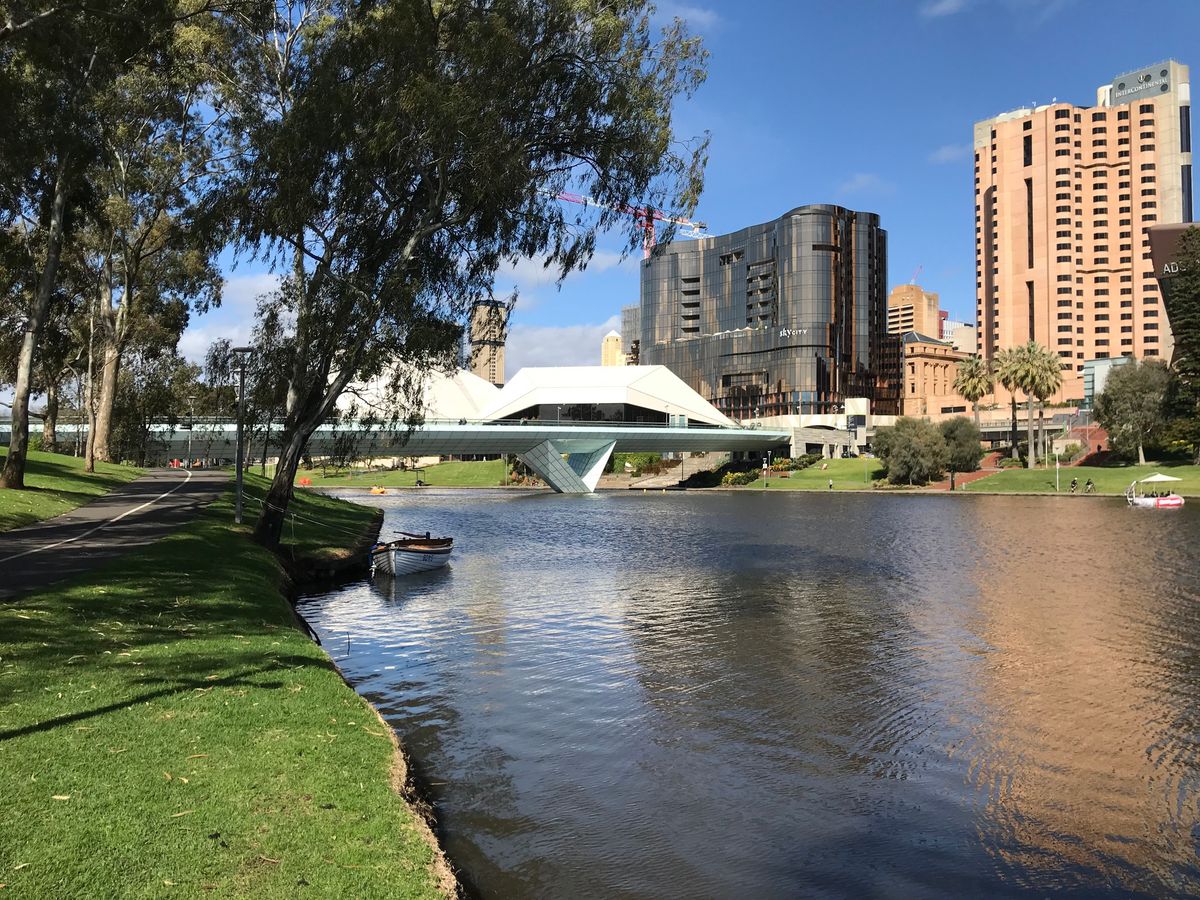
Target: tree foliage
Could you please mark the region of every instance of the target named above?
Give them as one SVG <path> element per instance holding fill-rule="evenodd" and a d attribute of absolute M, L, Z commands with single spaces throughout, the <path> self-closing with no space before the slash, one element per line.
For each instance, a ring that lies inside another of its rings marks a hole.
<path fill-rule="evenodd" d="M 942 422 L 939 427 L 946 444 L 947 452 L 947 464 L 952 472 L 971 472 L 977 470 L 983 454 L 979 428 L 970 420 L 964 417 L 956 417 Z"/>
<path fill-rule="evenodd" d="M 281 289 L 281 314 L 287 323 L 289 365 L 279 467 L 255 536 L 266 545 L 276 545 L 304 444 L 350 383 L 376 378 L 389 366 L 419 372 L 453 363 L 467 309 L 492 295 L 494 272 L 503 261 L 536 256 L 560 274 L 587 265 L 599 229 L 629 220 L 622 210 L 632 204 L 691 212 L 700 189 L 707 141 L 683 148 L 673 134 L 671 111 L 703 78 L 705 53 L 678 22 L 662 35 L 653 34 L 645 0 L 593 4 L 567 0 L 455 0 L 434 4 L 394 0 L 364 6 L 299 0 L 277 4 L 275 20 L 263 28 L 246 18 L 232 36 L 238 63 L 226 97 L 242 141 L 239 169 L 218 207 L 230 217 L 240 247 L 265 253 L 289 273 Z M 593 196 L 598 206 L 569 213 L 553 196 L 568 186 Z M 640 234 L 630 226 L 630 247 L 636 246 Z"/>
<path fill-rule="evenodd" d="M 901 417 L 893 427 L 881 428 L 876 432 L 873 447 L 887 472 L 888 481 L 894 484 L 922 485 L 942 477 L 946 469 L 949 459 L 946 441 L 938 427 L 924 420 L 910 417 Z"/>
<path fill-rule="evenodd" d="M 995 376 L 989 362 L 976 355 L 972 355 L 958 363 L 953 388 L 961 396 L 972 404 L 976 428 L 979 426 L 979 413 L 978 402 L 984 396 L 992 392 L 995 382 Z"/>
<path fill-rule="evenodd" d="M 1160 360 L 1148 359 L 1140 362 L 1134 361 L 1114 368 L 1107 376 L 1103 392 L 1095 399 L 1095 419 L 1108 432 L 1112 449 L 1125 455 L 1131 455 L 1136 451 L 1139 463 L 1145 463 L 1144 445 L 1154 439 L 1166 425 L 1165 402 L 1171 377 L 1168 367 Z"/>

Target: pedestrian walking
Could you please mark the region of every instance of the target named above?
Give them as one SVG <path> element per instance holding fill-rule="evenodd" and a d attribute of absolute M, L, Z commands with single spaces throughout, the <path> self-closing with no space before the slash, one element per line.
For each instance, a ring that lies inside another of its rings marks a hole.
<path fill-rule="evenodd" d="M 833 490 L 833 481 L 831 477 L 828 481 L 828 488 L 829 490 Z"/>

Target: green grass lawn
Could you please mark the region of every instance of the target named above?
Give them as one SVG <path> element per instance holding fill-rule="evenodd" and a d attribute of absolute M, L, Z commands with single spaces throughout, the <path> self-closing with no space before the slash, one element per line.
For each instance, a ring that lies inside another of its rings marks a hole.
<path fill-rule="evenodd" d="M 497 459 L 471 462 L 452 461 L 421 468 L 420 479 L 431 486 L 499 487 L 504 479 L 504 460 Z M 320 469 L 310 471 L 299 471 L 297 478 L 309 477 L 314 487 L 369 487 L 375 485 L 386 487 L 415 486 L 417 474 L 412 471 L 387 471 L 368 473 L 330 473 L 329 477 L 322 477 Z"/>
<path fill-rule="evenodd" d="M 828 482 L 832 478 L 835 490 L 859 490 L 870 489 L 874 480 L 884 476 L 877 460 L 872 458 L 852 459 L 832 459 L 819 462 L 803 470 L 787 472 L 788 478 L 779 477 L 784 473 L 771 471 L 769 490 L 828 490 Z M 764 489 L 766 485 L 761 475 L 758 479 L 744 489 Z M 827 464 L 828 468 L 821 470 L 822 463 Z"/>
<path fill-rule="evenodd" d="M 233 504 L 227 499 L 200 514 L 194 523 L 92 575 L 0 606 L 0 887 L 25 897 L 221 897 L 439 897 L 431 867 L 433 853 L 416 826 L 412 811 L 392 787 L 395 760 L 389 734 L 365 702 L 343 682 L 327 656 L 295 627 L 276 560 L 231 524 Z M 365 528 L 374 511 L 301 490 L 296 499 L 295 538 L 301 548 L 353 542 L 355 536 L 329 526 Z M 247 492 L 261 491 L 266 483 L 250 477 Z"/>
<path fill-rule="evenodd" d="M 1180 462 L 1162 462 L 1143 466 L 1063 467 L 1059 474 L 1062 493 L 1068 492 L 1071 478 L 1078 478 L 1081 492 L 1089 476 L 1095 481 L 1097 494 L 1122 494 L 1131 482 L 1156 472 L 1181 478 L 1182 482 L 1163 485 L 1159 489 L 1172 489 L 1181 494 L 1200 495 L 1200 467 Z M 968 484 L 963 490 L 978 492 L 1055 492 L 1055 469 L 1050 467 L 1043 469 L 1007 469 Z"/>
<path fill-rule="evenodd" d="M 93 474 L 85 473 L 83 458 L 31 450 L 28 455 L 25 479 L 27 490 L 0 490 L 0 532 L 59 515 L 86 503 L 138 477 L 143 471 L 133 467 L 97 462 Z M 0 466 L 7 454 L 7 448 L 0 446 Z"/>

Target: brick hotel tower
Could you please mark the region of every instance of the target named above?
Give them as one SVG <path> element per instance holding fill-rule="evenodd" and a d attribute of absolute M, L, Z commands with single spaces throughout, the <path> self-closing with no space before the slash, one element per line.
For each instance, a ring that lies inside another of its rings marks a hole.
<path fill-rule="evenodd" d="M 1034 340 L 1059 354 L 1064 386 L 1056 400 L 1083 398 L 1083 363 L 1088 360 L 1122 356 L 1170 358 L 1172 340 L 1150 258 L 1147 225 L 1192 221 L 1190 98 L 1187 66 L 1171 61 L 1122 75 L 1098 89 L 1094 107 L 1078 107 L 1064 103 L 1020 109 L 975 124 L 974 133 L 978 352 L 989 360 L 1000 350 Z"/>

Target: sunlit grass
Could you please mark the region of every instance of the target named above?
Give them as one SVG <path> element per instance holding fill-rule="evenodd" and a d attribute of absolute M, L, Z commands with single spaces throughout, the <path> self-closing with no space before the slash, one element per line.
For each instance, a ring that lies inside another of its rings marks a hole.
<path fill-rule="evenodd" d="M 228 498 L 165 539 L 68 585 L 0 605 L 0 882 L 16 895 L 34 897 L 105 897 L 222 896 L 437 897 L 430 869 L 431 851 L 414 827 L 413 813 L 391 787 L 393 749 L 385 728 L 361 698 L 345 685 L 324 653 L 295 627 L 276 561 L 232 524 Z M 373 511 L 301 491 L 294 504 L 296 543 L 302 547 L 351 544 L 350 526 L 365 527 Z M 263 485 L 249 478 L 251 493 Z"/>
<path fill-rule="evenodd" d="M 82 505 L 138 477 L 143 471 L 134 467 L 97 462 L 94 473 L 85 473 L 83 458 L 31 450 L 27 455 L 26 490 L 0 490 L 0 532 L 56 516 Z M 7 455 L 7 448 L 0 446 L 0 466 Z"/>
<path fill-rule="evenodd" d="M 412 470 L 380 471 L 366 473 L 349 471 L 322 476 L 320 470 L 299 472 L 298 478 L 309 478 L 313 486 L 328 487 L 411 487 L 416 485 L 417 478 L 431 486 L 492 487 L 501 486 L 505 473 L 503 459 L 480 461 L 449 461 L 421 468 L 418 473 Z"/>
<path fill-rule="evenodd" d="M 1058 473 L 1061 492 L 1069 492 L 1070 479 L 1077 478 L 1079 483 L 1078 493 L 1082 493 L 1089 476 L 1095 482 L 1097 494 L 1122 494 L 1131 483 L 1156 472 L 1180 478 L 1182 482 L 1159 485 L 1158 490 L 1172 490 L 1181 494 L 1200 494 L 1200 467 L 1180 462 L 1163 462 L 1144 465 L 1062 467 Z M 1007 469 L 970 483 L 964 490 L 978 492 L 1030 492 L 1053 493 L 1055 489 L 1055 469 L 1051 467 L 1039 469 Z"/>

